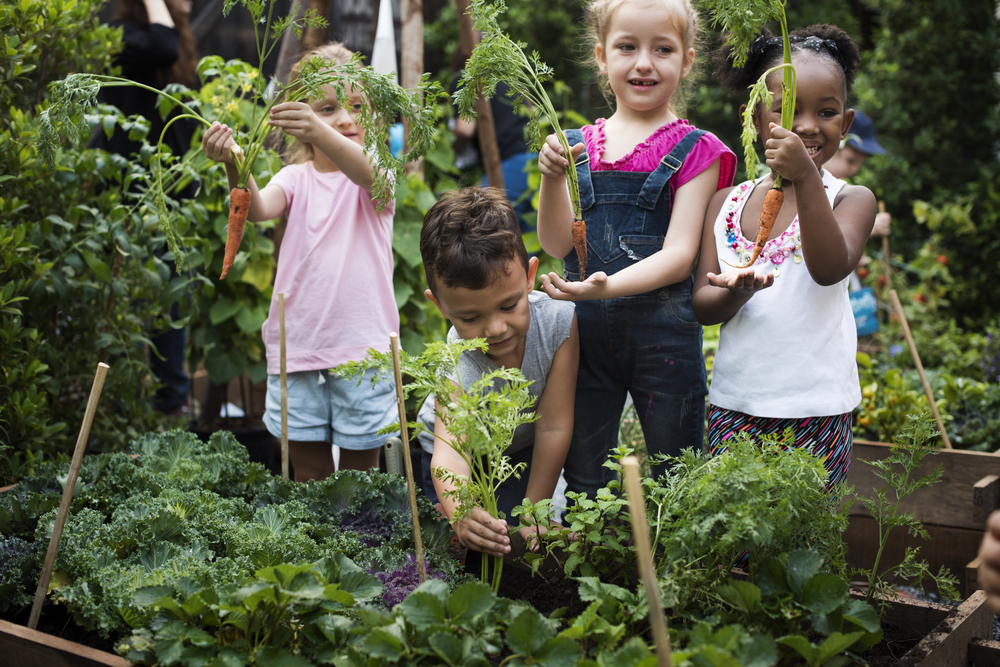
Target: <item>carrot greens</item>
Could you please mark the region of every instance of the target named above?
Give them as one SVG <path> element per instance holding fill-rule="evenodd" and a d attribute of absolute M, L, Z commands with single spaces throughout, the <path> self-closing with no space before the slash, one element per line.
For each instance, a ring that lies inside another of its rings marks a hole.
<path fill-rule="evenodd" d="M 237 60 L 227 62 L 215 55 L 201 59 L 197 71 L 203 86 L 213 77 L 221 90 L 232 92 L 234 98 L 201 114 L 193 92 L 175 83 L 163 91 L 122 77 L 75 73 L 51 85 L 52 104 L 39 115 L 39 153 L 51 164 L 61 143 L 61 131 L 80 141 L 91 134 L 88 119 L 98 106 L 97 95 L 102 87 L 133 86 L 159 94 L 159 110 L 165 115 L 178 106 L 184 112 L 170 119 L 160 136 L 150 168 L 157 183 L 152 193 L 154 205 L 165 230 L 169 247 L 181 270 L 184 258 L 171 225 L 165 197 L 164 172 L 161 161 L 163 138 L 170 124 L 188 118 L 210 127 L 206 114 L 239 129 L 233 136 L 239 149 L 233 152 L 238 175 L 237 188 L 247 188 L 253 166 L 271 132 L 269 113 L 274 104 L 314 99 L 322 95 L 325 86 L 332 86 L 339 98 L 345 98 L 349 89 L 362 89 L 366 102 L 359 111 L 358 122 L 366 131 L 364 150 L 377 169 L 371 194 L 379 211 L 393 198 L 393 183 L 404 174 L 405 164 L 429 151 L 438 114 L 438 102 L 445 92 L 425 74 L 414 90 L 404 90 L 389 77 L 361 65 L 360 55 L 343 65 L 334 65 L 318 56 L 303 62 L 299 77 L 289 85 L 267 80 L 257 68 Z M 275 0 L 226 0 L 223 12 L 226 16 L 237 3 L 248 9 L 255 24 L 264 28 L 255 32 L 258 62 L 264 64 L 288 29 L 300 37 L 304 28 L 323 27 L 327 23 L 313 8 L 297 19 L 293 11 L 283 17 L 273 17 Z M 389 128 L 400 116 L 410 124 L 409 149 L 396 160 L 389 149 Z M 241 104 L 249 100 L 249 113 L 241 113 Z"/>

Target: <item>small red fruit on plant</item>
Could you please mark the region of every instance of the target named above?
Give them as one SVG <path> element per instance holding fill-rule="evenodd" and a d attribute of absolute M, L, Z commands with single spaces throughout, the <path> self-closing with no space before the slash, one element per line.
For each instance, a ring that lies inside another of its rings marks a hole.
<path fill-rule="evenodd" d="M 940 254 L 936 257 L 936 261 L 940 264 L 944 266 L 947 266 L 948 262 L 948 258 L 945 254 Z"/>
<path fill-rule="evenodd" d="M 887 282 L 886 277 L 884 274 L 882 274 L 878 276 L 878 284 L 880 288 L 884 288 Z"/>
<path fill-rule="evenodd" d="M 859 267 L 857 270 L 857 274 L 859 278 L 863 279 L 867 278 L 869 274 L 869 270 L 865 267 Z"/>
<path fill-rule="evenodd" d="M 915 300 L 921 303 L 926 303 L 926 296 L 922 293 L 919 292 L 914 295 Z"/>

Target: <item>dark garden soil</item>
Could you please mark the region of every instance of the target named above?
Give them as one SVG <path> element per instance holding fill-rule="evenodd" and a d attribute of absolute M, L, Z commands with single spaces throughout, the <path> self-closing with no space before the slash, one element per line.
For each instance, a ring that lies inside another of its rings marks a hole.
<path fill-rule="evenodd" d="M 83 629 L 76 624 L 64 605 L 58 605 L 46 600 L 43 606 L 37 627 L 37 631 L 109 653 L 117 655 L 114 648 L 115 644 L 114 640 L 110 638 L 103 638 L 95 632 Z M 4 620 L 26 627 L 30 616 L 30 606 L 26 606 L 16 613 L 4 615 Z"/>
<path fill-rule="evenodd" d="M 888 623 L 883 623 L 884 640 L 861 655 L 868 663 L 869 667 L 886 667 L 897 664 L 900 659 L 912 648 L 918 644 L 922 637 L 915 637 L 913 633 Z"/>

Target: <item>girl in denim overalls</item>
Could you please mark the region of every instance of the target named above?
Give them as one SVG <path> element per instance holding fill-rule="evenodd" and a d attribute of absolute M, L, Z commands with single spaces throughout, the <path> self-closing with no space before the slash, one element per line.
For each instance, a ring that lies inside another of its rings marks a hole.
<path fill-rule="evenodd" d="M 552 298 L 582 301 L 577 308 L 581 347 L 572 444 L 564 469 L 569 491 L 586 492 L 591 497 L 614 476 L 603 465 L 616 442 L 626 393 L 631 394 L 650 454 L 678 455 L 683 448 L 702 447 L 706 382 L 701 329 L 690 308 L 691 273 L 698 250 L 705 211 L 714 192 L 731 184 L 737 159 L 715 136 L 694 128 L 676 116 L 670 99 L 693 65 L 697 15 L 688 0 L 594 0 L 587 7 L 597 65 L 615 97 L 615 114 L 590 126 L 567 132 L 579 181 L 582 211 L 587 227 L 587 273 L 583 282 L 572 239 L 573 214 L 565 177 L 568 160 L 555 136 L 549 136 L 538 158 L 542 177 L 537 228 L 542 247 L 551 255 L 564 258 L 565 278 L 552 273 L 542 278 L 543 288 Z"/>

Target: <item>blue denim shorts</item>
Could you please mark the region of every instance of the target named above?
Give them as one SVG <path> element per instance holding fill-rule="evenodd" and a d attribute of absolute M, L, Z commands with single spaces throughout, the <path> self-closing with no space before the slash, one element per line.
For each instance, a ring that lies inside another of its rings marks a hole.
<path fill-rule="evenodd" d="M 378 430 L 399 419 L 394 387 L 391 382 L 382 382 L 372 387 L 369 373 L 359 385 L 357 380 L 340 378 L 326 370 L 296 372 L 287 374 L 288 400 L 288 440 L 299 442 L 326 442 L 348 450 L 366 450 L 381 447 L 392 434 L 378 435 Z M 277 438 L 281 433 L 280 375 L 268 375 L 266 406 L 263 421 L 269 432 Z"/>

